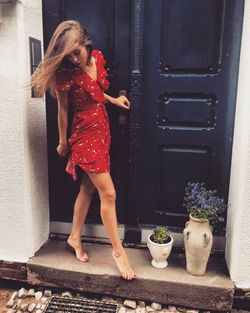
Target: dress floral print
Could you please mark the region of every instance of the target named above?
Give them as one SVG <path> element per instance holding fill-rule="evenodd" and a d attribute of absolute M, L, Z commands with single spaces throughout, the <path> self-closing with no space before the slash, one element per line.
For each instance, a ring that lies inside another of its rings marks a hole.
<path fill-rule="evenodd" d="M 88 172 L 97 173 L 106 172 L 110 172 L 110 157 L 109 153 L 110 145 L 110 132 L 108 116 L 105 105 L 104 90 L 108 89 L 110 84 L 107 78 L 107 72 L 104 66 L 106 62 L 101 51 L 97 50 L 93 50 L 91 55 L 95 58 L 97 71 L 97 79 L 94 80 L 80 68 L 67 61 L 64 62 L 61 67 L 57 70 L 55 82 L 57 91 L 61 91 L 65 90 L 69 91 L 68 97 L 69 103 L 73 105 L 74 109 L 74 115 L 72 125 L 70 138 L 68 140 L 70 150 L 67 165 L 65 171 L 69 173 L 75 182 L 77 179 L 76 165 Z"/>

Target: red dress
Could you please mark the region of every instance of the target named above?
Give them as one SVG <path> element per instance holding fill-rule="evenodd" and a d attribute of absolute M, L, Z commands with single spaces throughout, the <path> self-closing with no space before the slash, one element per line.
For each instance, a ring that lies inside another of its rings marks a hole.
<path fill-rule="evenodd" d="M 107 79 L 107 72 L 104 66 L 106 62 L 101 51 L 97 50 L 93 50 L 91 55 L 95 58 L 97 71 L 97 81 L 93 80 L 90 76 L 81 69 L 68 61 L 65 61 L 56 73 L 55 83 L 57 91 L 65 90 L 69 91 L 68 97 L 69 103 L 73 105 L 74 109 L 74 113 L 70 137 L 68 140 L 70 150 L 67 165 L 65 171 L 69 173 L 75 182 L 77 179 L 76 165 L 80 166 L 84 171 L 95 173 L 110 172 L 110 157 L 109 153 L 110 145 L 110 132 L 108 116 L 105 105 L 104 90 L 109 89 L 109 82 Z"/>

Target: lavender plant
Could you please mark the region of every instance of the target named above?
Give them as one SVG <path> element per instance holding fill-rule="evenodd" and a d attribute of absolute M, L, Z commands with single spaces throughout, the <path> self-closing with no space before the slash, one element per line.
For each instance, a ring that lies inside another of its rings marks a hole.
<path fill-rule="evenodd" d="M 205 183 L 193 182 L 188 182 L 187 186 L 185 189 L 185 195 L 183 201 L 183 205 L 191 215 L 192 217 L 197 218 L 204 220 L 208 220 L 211 225 L 214 225 L 220 222 L 223 223 L 224 219 L 223 214 L 227 207 L 227 205 L 224 200 L 224 199 L 217 196 L 217 190 L 206 190 Z"/>

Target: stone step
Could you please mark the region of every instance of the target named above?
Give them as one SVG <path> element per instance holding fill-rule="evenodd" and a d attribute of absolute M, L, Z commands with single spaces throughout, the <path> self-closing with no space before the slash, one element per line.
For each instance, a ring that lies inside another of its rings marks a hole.
<path fill-rule="evenodd" d="M 110 244 L 84 243 L 85 249 L 89 256 L 89 262 L 84 263 L 76 259 L 73 254 L 65 248 L 65 241 L 49 239 L 34 256 L 27 261 L 27 282 L 34 285 L 52 286 L 78 290 L 85 292 L 92 292 L 128 298 L 195 308 L 214 310 L 230 310 L 232 307 L 234 291 L 234 285 L 229 277 L 223 255 L 211 255 L 209 260 L 206 274 L 203 276 L 193 276 L 187 273 L 185 269 L 185 255 L 181 253 L 172 252 L 168 260 L 169 266 L 164 269 L 156 269 L 151 264 L 151 257 L 147 248 L 143 249 L 133 248 L 125 248 L 132 266 L 138 278 L 135 280 L 127 281 L 122 278 L 114 262 L 111 254 L 112 248 Z"/>

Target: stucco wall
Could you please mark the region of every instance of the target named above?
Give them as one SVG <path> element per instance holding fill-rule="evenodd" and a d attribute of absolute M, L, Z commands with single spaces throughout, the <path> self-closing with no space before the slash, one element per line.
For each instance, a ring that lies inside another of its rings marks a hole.
<path fill-rule="evenodd" d="M 24 0 L 8 4 L 0 4 L 2 15 L 0 26 L 0 73 L 1 77 L 0 84 L 0 129 L 1 135 L 0 174 L 1 187 L 0 210 L 0 259 L 5 260 L 25 262 L 32 256 L 46 240 L 49 234 L 48 176 L 47 159 L 46 120 L 44 99 L 32 99 L 30 95 L 30 89 L 21 88 L 26 83 L 30 73 L 29 36 L 42 40 L 42 18 L 41 1 Z"/>
<path fill-rule="evenodd" d="M 226 258 L 231 278 L 239 288 L 250 288 L 250 242 L 249 238 L 250 226 L 250 73 L 250 60 L 249 56 L 250 46 L 250 1 L 245 1 L 245 7 L 242 39 L 240 61 L 239 76 L 236 109 L 232 159 L 229 198 L 230 207 L 228 211 L 226 243 Z"/>

